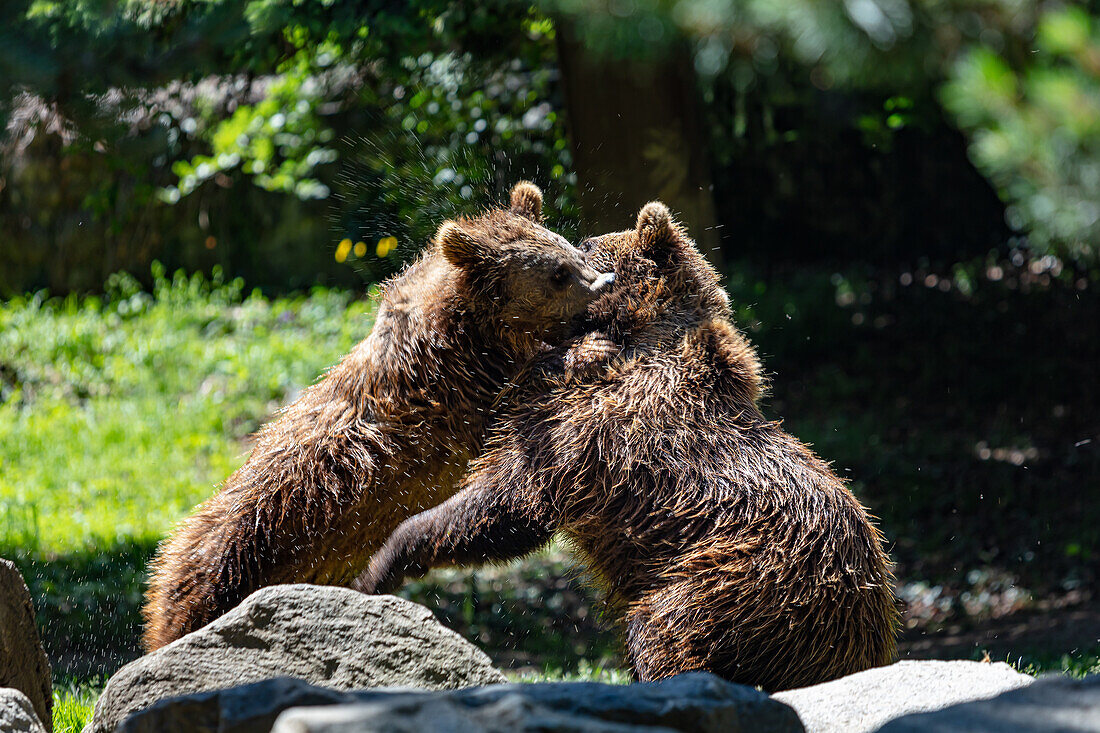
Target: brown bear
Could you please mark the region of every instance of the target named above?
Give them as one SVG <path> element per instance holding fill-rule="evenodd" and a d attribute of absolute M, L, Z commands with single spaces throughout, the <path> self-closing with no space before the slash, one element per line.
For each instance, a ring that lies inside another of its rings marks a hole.
<path fill-rule="evenodd" d="M 262 586 L 292 582 L 344 585 L 354 579 L 391 531 L 404 519 L 451 496 L 470 458 L 480 452 L 487 413 L 507 380 L 547 342 L 560 342 L 569 321 L 584 310 L 614 277 L 591 269 L 578 249 L 541 225 L 542 192 L 526 181 L 512 189 L 510 206 L 472 219 L 444 222 L 427 253 L 385 286 L 370 336 L 259 432 L 252 454 L 215 495 L 179 524 L 154 558 L 145 609 L 145 648 L 151 651 L 210 622 Z"/>
<path fill-rule="evenodd" d="M 474 460 L 459 492 L 449 500 L 402 523 L 352 586 L 366 592 L 391 591 L 405 578 L 437 566 L 505 560 L 535 550 L 560 531 L 607 594 L 612 617 L 621 623 L 628 663 L 638 680 L 649 681 L 696 669 L 771 691 L 809 685 L 893 661 L 899 620 L 891 567 L 880 535 L 864 508 L 825 462 L 759 412 L 763 381 L 755 350 L 729 321 L 729 308 L 717 276 L 662 204 L 652 202 L 641 211 L 635 230 L 594 239 L 589 263 L 615 265 L 615 287 L 591 307 L 595 332 L 542 355 L 512 384 L 483 454 Z"/>

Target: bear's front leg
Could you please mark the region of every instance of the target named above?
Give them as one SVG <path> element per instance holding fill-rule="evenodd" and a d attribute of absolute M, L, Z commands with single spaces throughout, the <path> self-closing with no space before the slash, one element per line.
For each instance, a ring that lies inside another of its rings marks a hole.
<path fill-rule="evenodd" d="M 383 546 L 371 559 L 367 569 L 362 572 L 350 587 L 367 594 L 379 594 L 392 593 L 400 587 L 406 577 L 423 575 L 428 571 L 427 558 L 431 555 L 429 543 L 430 539 L 421 527 L 427 526 L 430 532 L 432 525 L 429 515 L 434 509 L 414 516 L 405 521 L 392 533 Z"/>
<path fill-rule="evenodd" d="M 556 528 L 547 502 L 538 497 L 518 496 L 499 490 L 491 479 L 493 463 L 491 459 L 467 479 L 465 488 L 443 504 L 408 519 L 397 528 L 371 560 L 369 566 L 350 587 L 365 593 L 389 593 L 399 588 L 406 577 L 423 575 L 432 568 L 444 566 L 460 566 L 513 559 L 535 550 L 548 542 Z"/>

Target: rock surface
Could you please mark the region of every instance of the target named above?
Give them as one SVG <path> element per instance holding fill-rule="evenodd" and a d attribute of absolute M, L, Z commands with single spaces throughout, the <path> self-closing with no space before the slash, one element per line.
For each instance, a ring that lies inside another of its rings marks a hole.
<path fill-rule="evenodd" d="M 901 661 L 889 666 L 872 669 L 819 685 L 778 693 L 773 697 L 790 705 L 796 710 L 809 733 L 858 733 L 878 730 L 885 723 L 905 715 L 938 710 L 955 704 L 993 697 L 1004 692 L 1031 684 L 1034 680 L 1003 663 L 992 664 L 968 661 Z"/>
<path fill-rule="evenodd" d="M 128 718 L 117 733 L 157 733 L 168 730 L 196 733 L 249 733 L 321 731 L 457 731 L 461 733 L 484 733 L 488 731 L 632 731 L 636 733 L 663 731 L 759 731 L 763 733 L 796 733 L 803 730 L 794 711 L 751 688 L 732 684 L 707 673 L 695 673 L 656 683 L 621 686 L 592 683 L 503 684 L 454 691 L 426 692 L 405 689 L 369 690 L 342 693 L 312 686 L 297 680 L 273 680 L 216 692 L 165 700 Z"/>
<path fill-rule="evenodd" d="M 288 676 L 330 689 L 344 690 L 391 686 L 434 689 L 446 689 L 502 682 L 504 678 L 484 653 L 436 621 L 429 609 L 393 596 L 368 596 L 344 588 L 302 585 L 282 585 L 259 590 L 234 609 L 207 626 L 123 667 L 109 682 L 96 705 L 92 721 L 86 730 L 95 733 L 111 732 L 128 715 L 164 699 Z"/>
<path fill-rule="evenodd" d="M 908 715 L 890 722 L 880 730 L 884 733 L 913 733 L 931 731 L 942 733 L 980 733 L 1051 732 L 1100 731 L 1100 675 L 1093 675 L 1084 679 L 1077 680 L 1058 675 L 1039 677 L 1034 684 L 1007 692 L 990 699 L 955 705 L 936 712 Z"/>
<path fill-rule="evenodd" d="M 8 688 L 0 688 L 0 730 L 4 733 L 45 733 L 46 729 L 38 717 L 29 698 L 19 690 Z"/>
<path fill-rule="evenodd" d="M 52 682 L 50 666 L 42 645 L 35 623 L 34 608 L 28 588 L 17 568 L 8 560 L 0 559 L 0 688 L 12 688 L 23 693 L 30 702 L 37 717 L 47 726 L 52 726 Z"/>
<path fill-rule="evenodd" d="M 280 715 L 271 733 L 418 733 L 422 731 L 453 731 L 460 733 L 562 732 L 591 731 L 598 733 L 652 733 L 678 731 L 709 733 L 794 733 L 804 730 L 794 711 L 753 688 L 732 684 L 708 673 L 689 673 L 658 682 L 621 686 L 592 683 L 557 683 L 509 684 L 431 695 L 412 693 L 375 693 L 375 697 L 363 696 L 358 704 L 315 708 L 294 708 Z"/>
<path fill-rule="evenodd" d="M 233 733 L 268 733 L 281 712 L 293 707 L 346 704 L 355 700 L 354 694 L 311 685 L 298 679 L 280 678 L 224 689 L 165 699 L 128 717 L 115 729 L 115 733 L 159 733 L 163 731 L 175 731 Z"/>

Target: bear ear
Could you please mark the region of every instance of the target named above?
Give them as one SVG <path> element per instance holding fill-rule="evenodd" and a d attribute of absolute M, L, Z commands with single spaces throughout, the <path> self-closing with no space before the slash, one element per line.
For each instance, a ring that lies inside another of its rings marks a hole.
<path fill-rule="evenodd" d="M 678 238 L 679 230 L 668 207 L 658 201 L 653 201 L 645 205 L 638 214 L 637 223 L 637 236 L 641 251 L 647 253 L 654 253 L 658 250 L 671 246 Z"/>
<path fill-rule="evenodd" d="M 453 265 L 460 268 L 466 268 L 471 267 L 481 262 L 485 254 L 484 249 L 476 237 L 464 229 L 456 221 L 446 221 L 441 225 L 436 234 L 436 238 L 446 259 Z"/>
<path fill-rule="evenodd" d="M 536 223 L 542 223 L 542 213 L 543 196 L 541 190 L 535 185 L 528 181 L 519 181 L 513 188 L 510 195 L 510 212 L 525 217 Z"/>

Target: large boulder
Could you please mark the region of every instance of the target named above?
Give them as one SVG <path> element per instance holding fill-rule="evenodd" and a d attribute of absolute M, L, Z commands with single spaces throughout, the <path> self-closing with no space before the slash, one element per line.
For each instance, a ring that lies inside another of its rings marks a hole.
<path fill-rule="evenodd" d="M 36 713 L 31 702 L 25 694 L 18 690 L 10 688 L 0 688 L 0 730 L 4 733 L 46 733 L 46 729 Z"/>
<path fill-rule="evenodd" d="M 50 666 L 42 645 L 35 622 L 34 608 L 28 588 L 17 568 L 8 560 L 0 559 L 0 688 L 13 688 L 23 693 L 30 702 L 36 715 L 48 729 L 52 724 L 52 682 Z"/>
<path fill-rule="evenodd" d="M 874 731 L 889 721 L 908 714 L 938 710 L 954 704 L 993 697 L 1003 692 L 1031 684 L 1034 680 L 1002 663 L 993 664 L 967 661 L 902 661 L 889 666 L 872 669 L 819 685 L 778 693 L 773 697 L 790 705 L 796 710 L 809 733 L 858 733 Z"/>
<path fill-rule="evenodd" d="M 1059 675 L 1047 675 L 1039 678 L 1034 684 L 1007 692 L 990 699 L 956 705 L 934 712 L 910 715 L 895 719 L 881 728 L 882 733 L 913 733 L 929 731 L 940 733 L 1047 733 L 1077 731 L 1100 731 L 1100 675 L 1093 675 L 1084 679 L 1074 679 Z"/>
<path fill-rule="evenodd" d="M 344 588 L 302 585 L 266 587 L 248 597 L 242 604 L 205 627 L 123 667 L 110 680 L 96 706 L 92 721 L 86 731 L 101 733 L 112 731 L 128 714 L 148 707 L 159 700 L 281 677 L 292 677 L 335 690 L 387 687 L 446 689 L 502 682 L 504 678 L 484 653 L 439 623 L 427 608 L 393 596 L 368 596 Z"/>
<path fill-rule="evenodd" d="M 128 718 L 116 733 L 157 733 L 168 730 L 195 733 L 249 733 L 323 731 L 458 731 L 462 733 L 483 733 L 489 731 L 663 731 L 797 733 L 804 730 L 792 709 L 751 688 L 732 684 L 706 673 L 691 673 L 661 682 L 621 686 L 592 683 L 501 684 L 478 688 L 439 692 L 396 690 L 329 691 L 295 680 L 273 680 L 232 689 L 165 700 Z"/>

